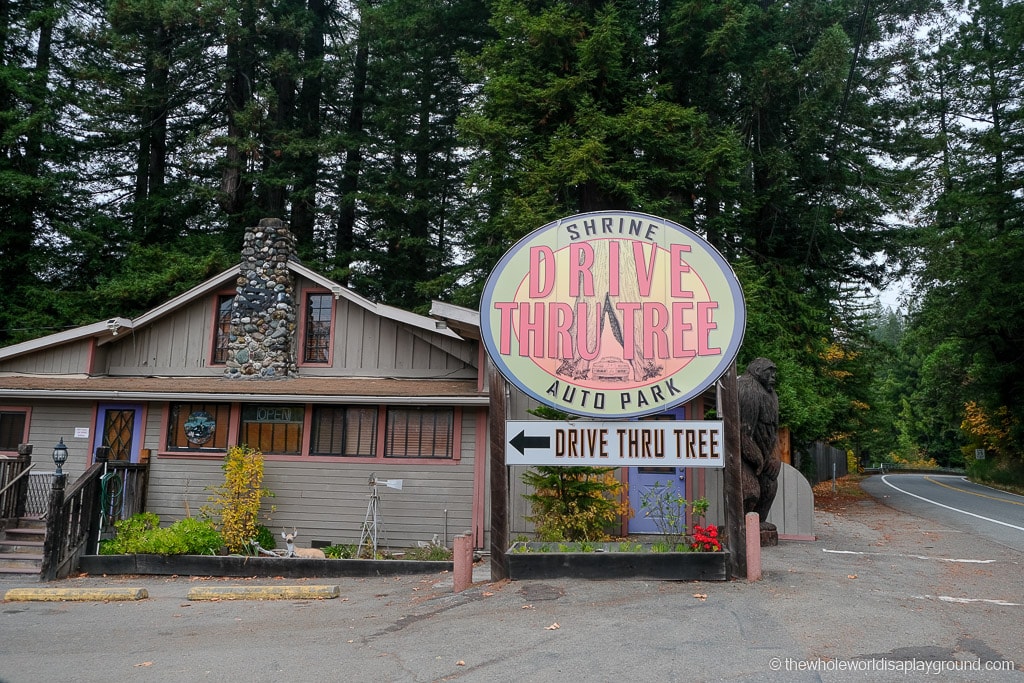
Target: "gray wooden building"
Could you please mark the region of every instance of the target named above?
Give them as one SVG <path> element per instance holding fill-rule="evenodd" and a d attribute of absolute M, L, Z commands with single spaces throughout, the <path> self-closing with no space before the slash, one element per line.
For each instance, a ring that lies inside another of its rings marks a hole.
<path fill-rule="evenodd" d="M 274 530 L 297 527 L 304 542 L 356 543 L 367 513 L 371 477 L 403 480 L 403 489 L 380 489 L 381 540 L 403 548 L 471 530 L 477 545 L 483 547 L 487 395 L 481 382 L 479 345 L 454 333 L 441 321 L 369 301 L 301 265 L 292 255 L 293 237 L 279 221 L 268 220 L 248 231 L 240 264 L 136 318 L 115 318 L 0 349 L 0 415 L 3 431 L 0 453 L 15 453 L 18 443 L 34 444 L 37 467 L 45 468 L 50 450 L 62 438 L 71 453 L 65 469 L 73 479 L 93 462 L 96 447 L 109 446 L 111 459 L 150 463 L 146 507 L 166 523 L 198 513 L 211 495 L 208 487 L 223 483 L 222 460 L 229 445 L 241 443 L 261 450 L 265 458 L 265 486 L 276 495 L 267 501 L 265 523 Z"/>

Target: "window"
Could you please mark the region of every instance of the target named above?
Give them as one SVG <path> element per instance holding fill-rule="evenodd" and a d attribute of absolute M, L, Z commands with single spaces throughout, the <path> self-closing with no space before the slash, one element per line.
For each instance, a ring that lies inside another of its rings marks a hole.
<path fill-rule="evenodd" d="M 305 309 L 305 330 L 303 354 L 303 363 L 329 363 L 330 353 L 333 301 L 333 295 L 318 293 L 316 294 L 307 294 Z"/>
<path fill-rule="evenodd" d="M 209 450 L 226 451 L 228 446 L 230 404 L 198 403 L 178 403 L 170 405 L 167 434 L 167 451 L 182 450 Z"/>
<path fill-rule="evenodd" d="M 355 407 L 319 406 L 314 409 L 312 424 L 312 437 L 310 445 L 310 455 L 353 457 L 376 457 L 378 418 L 379 410 L 375 407 Z"/>
<path fill-rule="evenodd" d="M 301 405 L 271 405 L 243 405 L 239 443 L 245 444 L 266 454 L 301 454 L 303 432 L 304 410 Z"/>
<path fill-rule="evenodd" d="M 16 452 L 20 443 L 24 442 L 26 419 L 26 413 L 19 411 L 0 411 L 0 451 L 11 451 Z"/>
<path fill-rule="evenodd" d="M 387 427 L 384 457 L 427 458 L 453 458 L 453 445 L 454 411 L 450 409 L 406 408 L 387 408 Z"/>
<path fill-rule="evenodd" d="M 228 359 L 230 335 L 231 331 L 231 312 L 234 295 L 218 295 L 217 300 L 217 314 L 215 328 L 212 363 L 217 364 L 225 364 Z"/>

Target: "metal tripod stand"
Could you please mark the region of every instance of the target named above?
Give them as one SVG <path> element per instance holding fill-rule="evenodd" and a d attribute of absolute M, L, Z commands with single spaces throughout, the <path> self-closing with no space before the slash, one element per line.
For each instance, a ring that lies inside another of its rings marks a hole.
<path fill-rule="evenodd" d="M 380 498 L 376 479 L 372 475 L 369 482 L 372 487 L 357 549 L 357 556 L 361 556 L 364 542 L 371 551 L 371 558 L 376 558 L 378 546 L 378 535 L 383 532 L 383 525 L 380 519 L 380 513 L 379 506 Z"/>

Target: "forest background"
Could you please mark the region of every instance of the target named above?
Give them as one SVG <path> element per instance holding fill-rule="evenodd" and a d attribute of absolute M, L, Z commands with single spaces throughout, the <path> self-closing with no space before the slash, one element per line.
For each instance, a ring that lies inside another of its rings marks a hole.
<path fill-rule="evenodd" d="M 851 451 L 862 463 L 932 461 L 998 479 L 1023 480 L 1024 283 L 1022 221 L 1024 154 L 1024 4 L 998 0 L 607 0 L 0 0 L 0 345 L 111 317 L 137 315 L 234 264 L 245 228 L 268 216 L 290 223 L 304 263 L 372 299 L 423 312 L 435 298 L 476 308 L 483 280 L 501 254 L 519 237 L 553 219 L 582 211 L 622 209 L 653 213 L 693 228 L 727 257 L 744 285 L 749 321 L 740 364 L 762 355 L 779 365 L 781 419 L 791 430 L 795 447 L 823 440 Z M 876 293 L 897 280 L 907 288 L 899 308 L 882 308 Z"/>

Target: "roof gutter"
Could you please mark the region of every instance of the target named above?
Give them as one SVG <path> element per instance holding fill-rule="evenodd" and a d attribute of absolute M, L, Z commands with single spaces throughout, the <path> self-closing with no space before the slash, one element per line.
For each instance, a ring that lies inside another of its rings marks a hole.
<path fill-rule="evenodd" d="M 150 392 L 136 391 L 32 390 L 0 389 L 0 398 L 8 397 L 56 400 L 83 399 L 115 401 L 218 401 L 231 402 L 274 403 L 369 404 L 378 405 L 382 403 L 404 405 L 451 405 L 482 406 L 489 405 L 488 395 L 474 396 L 436 396 L 342 395 L 260 394 L 182 392 Z"/>

